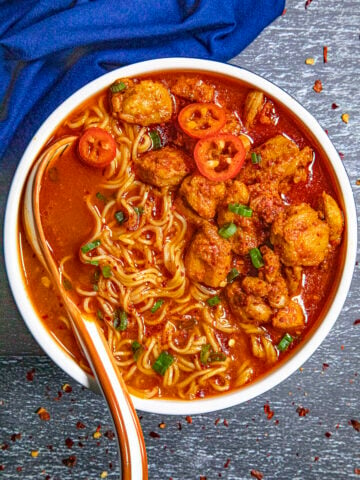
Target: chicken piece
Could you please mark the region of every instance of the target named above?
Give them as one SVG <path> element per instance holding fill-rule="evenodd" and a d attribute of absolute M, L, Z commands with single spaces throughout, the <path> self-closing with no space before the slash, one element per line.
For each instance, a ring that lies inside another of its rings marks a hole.
<path fill-rule="evenodd" d="M 265 297 L 268 295 L 269 289 L 267 282 L 264 281 L 257 277 L 248 276 L 243 279 L 243 280 L 241 284 L 243 289 L 245 293 L 250 294 L 250 293 L 260 297 Z"/>
<path fill-rule="evenodd" d="M 218 218 L 217 220 L 219 225 L 223 225 L 227 223 L 238 223 L 242 217 L 237 214 L 232 212 L 228 208 L 229 204 L 236 204 L 247 205 L 249 201 L 249 192 L 247 186 L 243 183 L 236 180 L 232 182 L 230 181 L 226 183 L 226 192 L 225 196 L 223 200 L 220 204 L 218 210 Z"/>
<path fill-rule="evenodd" d="M 330 243 L 335 246 L 339 245 L 341 241 L 344 224 L 344 218 L 342 213 L 337 203 L 332 196 L 328 195 L 326 192 L 322 192 L 322 198 L 323 208 L 325 219 L 330 229 L 330 236 L 329 234 Z"/>
<path fill-rule="evenodd" d="M 223 199 L 226 192 L 225 183 L 223 182 L 216 182 L 209 180 L 205 177 L 197 173 L 196 173 L 184 179 L 180 188 L 180 195 L 184 197 L 190 206 L 202 217 L 206 219 L 211 219 L 215 216 L 218 203 Z"/>
<path fill-rule="evenodd" d="M 285 307 L 281 309 L 273 316 L 272 320 L 272 324 L 274 328 L 281 330 L 285 332 L 300 332 L 305 326 L 305 319 L 303 311 L 301 307 L 296 301 L 290 300 Z"/>
<path fill-rule="evenodd" d="M 326 222 L 322 221 L 319 217 L 318 213 L 305 203 L 302 203 L 298 205 L 288 206 L 281 212 L 272 225 L 271 230 L 270 240 L 274 246 L 274 250 L 279 255 L 281 262 L 287 266 L 317 266 L 323 261 L 328 251 L 329 235 L 329 228 Z"/>
<path fill-rule="evenodd" d="M 289 300 L 288 290 L 286 282 L 282 276 L 278 275 L 276 279 L 270 284 L 268 293 L 267 297 L 269 304 L 272 308 L 279 309 L 284 308 L 287 304 Z"/>
<path fill-rule="evenodd" d="M 224 133 L 231 134 L 237 136 L 239 136 L 244 129 L 240 118 L 237 112 L 234 112 L 226 110 L 225 115 L 226 113 L 226 122 L 222 129 L 221 128 L 220 133 Z"/>
<path fill-rule="evenodd" d="M 185 76 L 180 76 L 175 83 L 171 88 L 171 92 L 176 95 L 194 102 L 207 103 L 213 101 L 215 91 L 215 87 L 206 83 L 198 77 L 193 77 L 189 78 Z"/>
<path fill-rule="evenodd" d="M 252 90 L 247 95 L 245 102 L 243 115 L 244 117 L 244 123 L 247 129 L 249 129 L 254 125 L 256 117 L 261 111 L 263 107 L 264 103 L 264 96 L 263 92 Z"/>
<path fill-rule="evenodd" d="M 267 304 L 265 300 L 259 296 L 250 293 L 246 293 L 239 281 L 236 281 L 226 287 L 226 296 L 228 300 L 231 311 L 237 317 L 239 321 L 246 323 L 253 323 L 257 325 L 270 322 L 272 311 L 271 309 Z M 249 290 L 251 286 L 249 280 L 244 286 Z M 257 284 L 255 289 L 258 288 L 262 288 L 261 284 Z"/>
<path fill-rule="evenodd" d="M 158 123 L 167 122 L 171 119 L 173 111 L 173 102 L 169 91 L 162 83 L 149 80 L 143 80 L 138 83 L 131 82 L 126 83 L 126 78 L 123 83 L 127 84 L 127 88 L 120 92 L 112 94 L 111 99 L 113 114 L 120 119 L 129 123 L 145 126 Z"/>
<path fill-rule="evenodd" d="M 248 153 L 246 164 L 240 171 L 239 175 L 239 179 L 248 185 L 266 180 L 269 182 L 274 181 L 280 181 L 285 179 L 292 180 L 296 183 L 307 178 L 307 173 L 306 169 L 313 159 L 313 150 L 309 147 L 305 147 L 301 152 L 295 142 L 288 138 L 282 135 L 277 135 Z M 251 161 L 251 156 L 252 152 L 258 154 L 262 157 L 260 163 L 253 165 Z"/>
<path fill-rule="evenodd" d="M 153 150 L 138 157 L 135 161 L 135 171 L 139 178 L 144 182 L 158 187 L 179 185 L 185 176 L 189 174 L 192 168 L 192 160 L 182 151 L 170 146 L 167 146 L 158 150 Z"/>
<path fill-rule="evenodd" d="M 302 267 L 300 266 L 296 266 L 294 267 L 286 267 L 284 268 L 289 294 L 290 296 L 294 296 L 298 294 L 300 292 L 302 285 Z"/>
<path fill-rule="evenodd" d="M 191 224 L 196 226 L 197 227 L 201 227 L 204 223 L 208 222 L 206 220 L 201 217 L 190 208 L 187 203 L 182 197 L 178 196 L 175 200 L 174 205 L 177 211 Z"/>
<path fill-rule="evenodd" d="M 268 182 L 257 183 L 249 186 L 250 194 L 250 207 L 267 223 L 271 224 L 284 207 L 283 201 L 282 201 L 278 191 L 278 182 Z"/>
<path fill-rule="evenodd" d="M 279 257 L 272 249 L 267 246 L 262 246 L 260 249 L 263 258 L 264 264 L 264 268 L 259 274 L 260 277 L 260 274 L 264 275 L 266 281 L 270 283 L 274 282 L 280 274 L 280 270 L 281 266 Z"/>
<path fill-rule="evenodd" d="M 226 278 L 231 266 L 231 248 L 229 242 L 218 235 L 217 229 L 213 226 L 207 223 L 202 226 L 194 236 L 185 256 L 185 264 L 186 272 L 190 280 L 203 283 L 211 287 L 215 287 L 224 286 L 226 282 Z"/>
<path fill-rule="evenodd" d="M 250 249 L 255 248 L 262 244 L 265 240 L 266 234 L 261 223 L 257 217 L 253 215 L 251 218 L 240 217 L 241 219 L 238 223 L 236 232 L 229 240 L 232 249 L 236 254 L 241 255 L 247 255 Z"/>
<path fill-rule="evenodd" d="M 263 124 L 264 125 L 276 125 L 279 119 L 279 118 L 276 112 L 275 107 L 272 101 L 268 100 L 267 100 L 263 106 L 263 107 L 260 112 L 258 118 L 259 123 Z"/>

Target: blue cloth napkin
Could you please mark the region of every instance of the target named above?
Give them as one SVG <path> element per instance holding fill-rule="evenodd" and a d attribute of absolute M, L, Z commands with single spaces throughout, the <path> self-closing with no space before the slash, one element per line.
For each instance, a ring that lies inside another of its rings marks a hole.
<path fill-rule="evenodd" d="M 73 92 L 91 80 L 119 66 L 153 58 L 176 56 L 185 57 L 195 57 L 225 61 L 233 57 L 243 49 L 272 21 L 283 12 L 285 0 L 129 0 L 78 0 L 10 0 L 0 1 L 0 159 L 13 139 L 11 146 L 12 157 L 19 158 L 30 139 L 48 115 Z"/>

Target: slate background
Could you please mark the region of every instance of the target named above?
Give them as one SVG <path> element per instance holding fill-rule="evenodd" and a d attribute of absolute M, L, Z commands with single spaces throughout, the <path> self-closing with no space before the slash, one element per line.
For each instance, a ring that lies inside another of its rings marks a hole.
<path fill-rule="evenodd" d="M 360 428 L 354 421 L 360 421 L 359 354 L 360 324 L 353 324 L 359 318 L 360 292 L 359 266 L 356 265 L 351 289 L 340 317 L 321 347 L 302 368 L 273 390 L 245 404 L 210 414 L 193 416 L 190 424 L 186 418 L 143 413 L 139 412 L 146 442 L 149 464 L 149 478 L 159 480 L 214 480 L 220 478 L 228 480 L 252 479 L 251 469 L 261 471 L 265 479 L 293 480 L 314 479 L 360 479 L 360 437 Z M 0 263 L 0 450 L 0 478 L 13 479 L 79 480 L 103 478 L 119 478 L 116 445 L 104 433 L 112 428 L 105 402 L 101 397 L 77 385 L 45 356 L 29 334 L 18 313 L 9 290 L 2 257 Z M 248 48 L 230 62 L 258 73 L 286 90 L 316 117 L 331 139 L 343 159 L 358 204 L 360 188 L 355 182 L 360 176 L 359 158 L 360 118 L 359 74 L 360 70 L 360 1 L 314 0 L 305 10 L 305 0 L 288 0 L 286 13 L 265 30 Z M 0 171 L 0 214 L 3 218 L 8 190 L 14 169 L 4 161 Z M 41 421 L 35 411 L 42 406 L 50 412 L 50 421 Z M 61 460 L 75 454 L 78 460 L 73 468 L 65 466 Z M 321 79 L 324 89 L 319 95 L 312 90 L 315 79 Z M 323 64 L 323 45 L 328 45 L 328 64 Z M 66 393 L 60 389 L 65 382 L 72 386 L 72 393 Z M 299 417 L 298 406 L 310 409 L 306 416 Z M 97 441 L 92 435 L 100 424 L 102 436 Z M 346 112 L 350 115 L 349 124 L 342 122 L 341 115 Z M 264 410 L 266 403 L 274 414 L 270 420 Z M 309 57 L 315 58 L 315 65 L 306 65 L 304 60 Z M 86 426 L 82 430 L 75 427 L 79 420 Z M 64 442 L 70 438 L 74 443 L 71 449 Z M 32 449 L 39 452 L 37 459 L 31 456 Z M 164 429 L 158 428 L 161 422 L 167 423 Z M 334 102 L 340 107 L 331 109 Z"/>

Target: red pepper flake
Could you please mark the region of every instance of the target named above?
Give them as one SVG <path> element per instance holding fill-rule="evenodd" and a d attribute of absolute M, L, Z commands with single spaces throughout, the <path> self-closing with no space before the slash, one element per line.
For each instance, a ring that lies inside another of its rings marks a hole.
<path fill-rule="evenodd" d="M 35 368 L 33 368 L 26 373 L 26 377 L 27 381 L 33 381 L 35 373 Z"/>
<path fill-rule="evenodd" d="M 12 434 L 10 438 L 11 438 L 11 441 L 15 442 L 16 440 L 20 440 L 21 438 L 21 433 L 15 433 L 17 434 Z"/>
<path fill-rule="evenodd" d="M 39 417 L 42 421 L 49 421 L 50 419 L 50 415 L 48 411 L 45 408 L 41 407 L 34 413 L 37 413 Z"/>
<path fill-rule="evenodd" d="M 319 460 L 319 456 L 315 456 L 314 459 L 314 461 L 318 461 Z"/>
<path fill-rule="evenodd" d="M 161 429 L 165 429 L 166 427 L 166 423 L 162 422 L 159 424 L 159 428 Z"/>
<path fill-rule="evenodd" d="M 345 156 L 344 153 L 340 152 L 338 152 L 339 156 L 341 159 L 342 160 L 343 160 Z"/>
<path fill-rule="evenodd" d="M 335 103 L 332 103 L 331 108 L 334 110 L 340 107 Z"/>
<path fill-rule="evenodd" d="M 220 421 L 220 418 L 217 418 L 214 422 L 215 426 L 216 424 L 217 426 Z"/>
<path fill-rule="evenodd" d="M 360 325 L 360 319 L 356 319 L 353 324 L 354 326 L 359 325 Z"/>
<path fill-rule="evenodd" d="M 264 411 L 267 416 L 267 419 L 270 420 L 274 415 L 274 410 L 273 412 L 270 408 L 270 406 L 267 402 L 267 404 L 265 404 L 263 408 L 264 408 Z"/>
<path fill-rule="evenodd" d="M 84 429 L 86 428 L 85 424 L 84 424 L 80 421 L 79 420 L 76 424 L 76 428 L 79 429 Z"/>
<path fill-rule="evenodd" d="M 65 444 L 70 450 L 74 444 L 74 441 L 70 438 L 66 438 L 65 440 Z"/>
<path fill-rule="evenodd" d="M 282 17 L 283 16 L 286 14 L 287 10 L 286 8 L 285 8 L 282 13 Z"/>
<path fill-rule="evenodd" d="M 178 428 L 178 430 L 182 430 L 182 426 L 181 422 L 177 422 Z"/>
<path fill-rule="evenodd" d="M 72 386 L 70 384 L 66 383 L 64 384 L 63 384 L 61 388 L 62 388 L 62 390 L 66 393 L 71 393 L 72 391 Z"/>
<path fill-rule="evenodd" d="M 332 437 L 331 436 L 331 433 L 329 432 L 325 432 L 325 436 L 328 438 Z"/>
<path fill-rule="evenodd" d="M 5 469 L 5 467 L 2 463 L 0 466 L 0 471 L 6 470 Z"/>
<path fill-rule="evenodd" d="M 115 433 L 111 430 L 107 430 L 104 434 L 104 436 L 108 438 L 109 440 L 113 440 L 115 437 Z"/>
<path fill-rule="evenodd" d="M 149 433 L 150 437 L 155 438 L 160 438 L 160 435 L 156 432 L 152 431 Z"/>
<path fill-rule="evenodd" d="M 207 480 L 207 477 L 203 476 L 202 477 L 201 475 L 199 480 Z"/>
<path fill-rule="evenodd" d="M 251 476 L 257 479 L 258 480 L 262 480 L 264 476 L 261 472 L 253 469 L 253 470 L 250 471 Z"/>
<path fill-rule="evenodd" d="M 1 449 L 2 450 L 6 450 L 10 447 L 9 446 L 7 443 L 3 443 L 3 445 L 2 443 L 0 447 Z"/>
<path fill-rule="evenodd" d="M 192 417 L 190 416 L 186 416 L 186 419 L 187 423 L 192 424 Z"/>
<path fill-rule="evenodd" d="M 328 53 L 328 48 L 329 47 L 325 46 L 323 48 L 323 59 L 324 63 L 327 63 L 328 61 L 327 55 Z"/>
<path fill-rule="evenodd" d="M 300 406 L 296 409 L 296 411 L 299 415 L 300 417 L 304 417 L 308 414 L 310 410 L 307 408 Z"/>
<path fill-rule="evenodd" d="M 73 468 L 74 467 L 77 461 L 77 457 L 74 455 L 72 455 L 67 458 L 63 459 L 62 458 L 62 462 L 65 466 Z"/>
<path fill-rule="evenodd" d="M 360 432 L 360 422 L 356 420 L 350 420 L 349 424 L 353 426 L 353 427 L 356 431 Z"/>
<path fill-rule="evenodd" d="M 355 474 L 360 475 L 360 468 L 355 468 L 354 471 Z"/>
<path fill-rule="evenodd" d="M 19 472 L 23 471 L 22 470 L 22 467 L 20 466 L 19 466 L 15 469 Z"/>
<path fill-rule="evenodd" d="M 324 372 L 328 367 L 329 369 L 329 364 L 325 363 L 324 362 L 322 368 Z"/>
<path fill-rule="evenodd" d="M 310 5 L 312 2 L 312 0 L 306 0 L 305 5 L 305 9 L 307 9 Z"/>
<path fill-rule="evenodd" d="M 226 463 L 224 464 L 224 468 L 228 468 L 230 463 L 231 459 L 227 459 Z"/>
<path fill-rule="evenodd" d="M 341 350 L 344 350 L 345 346 L 343 345 L 341 345 L 340 349 L 341 347 Z"/>
<path fill-rule="evenodd" d="M 47 445 L 47 447 L 51 452 L 53 449 L 53 445 Z"/>
<path fill-rule="evenodd" d="M 225 420 L 223 422 L 224 426 L 228 427 L 229 425 L 229 423 L 227 419 L 223 419 Z"/>
<path fill-rule="evenodd" d="M 60 400 L 62 396 L 62 392 L 60 391 L 58 391 L 58 393 L 57 397 L 54 397 L 53 399 L 54 401 L 58 401 Z"/>
<path fill-rule="evenodd" d="M 313 89 L 316 93 L 320 93 L 323 89 L 322 83 L 321 80 L 317 79 L 314 84 Z"/>

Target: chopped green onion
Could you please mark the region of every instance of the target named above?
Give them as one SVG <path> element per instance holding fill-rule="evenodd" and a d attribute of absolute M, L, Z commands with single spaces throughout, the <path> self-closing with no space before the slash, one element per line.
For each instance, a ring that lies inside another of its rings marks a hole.
<path fill-rule="evenodd" d="M 101 310 L 97 310 L 97 316 L 101 321 L 103 318 L 103 314 Z"/>
<path fill-rule="evenodd" d="M 104 278 L 110 278 L 112 275 L 111 267 L 108 265 L 106 265 L 101 268 L 102 274 Z"/>
<path fill-rule="evenodd" d="M 95 240 L 86 244 L 81 247 L 81 251 L 84 253 L 87 253 L 92 250 L 98 247 L 101 243 L 101 241 L 99 240 Z"/>
<path fill-rule="evenodd" d="M 150 313 L 154 313 L 163 305 L 164 301 L 163 299 L 158 299 L 160 300 L 157 300 L 153 306 L 150 311 L 152 312 Z"/>
<path fill-rule="evenodd" d="M 233 223 L 229 223 L 227 224 L 226 224 L 218 230 L 219 235 L 224 238 L 227 239 L 234 235 L 236 233 L 237 229 L 236 225 Z"/>
<path fill-rule="evenodd" d="M 125 216 L 123 212 L 122 211 L 118 211 L 116 212 L 115 212 L 114 216 L 118 223 L 121 224 L 125 221 Z"/>
<path fill-rule="evenodd" d="M 254 152 L 251 154 L 251 158 L 252 164 L 259 164 L 261 161 L 261 155 Z"/>
<path fill-rule="evenodd" d="M 240 274 L 239 272 L 236 268 L 232 268 L 234 269 L 231 269 L 227 276 L 227 281 L 228 283 L 232 283 L 236 277 L 237 278 Z"/>
<path fill-rule="evenodd" d="M 240 215 L 244 217 L 251 217 L 253 212 L 251 208 L 245 205 L 240 204 L 236 203 L 230 203 L 228 206 L 228 210 L 233 213 Z"/>
<path fill-rule="evenodd" d="M 97 266 L 99 265 L 99 261 L 97 260 L 90 260 L 85 263 L 92 265 Z"/>
<path fill-rule="evenodd" d="M 98 285 L 97 284 L 93 284 L 93 291 L 97 292 L 99 289 Z"/>
<path fill-rule="evenodd" d="M 96 198 L 97 198 L 105 204 L 109 201 L 108 200 L 101 192 L 97 192 L 96 194 Z"/>
<path fill-rule="evenodd" d="M 281 340 L 277 346 L 278 350 L 283 351 L 281 352 L 286 351 L 292 342 L 293 340 L 293 338 L 290 334 L 286 333 Z"/>
<path fill-rule="evenodd" d="M 120 309 L 117 309 L 114 314 L 113 319 L 113 325 L 116 330 L 120 331 L 124 331 L 127 329 L 128 323 L 128 319 L 127 315 L 125 311 Z"/>
<path fill-rule="evenodd" d="M 202 345 L 200 353 L 200 361 L 203 365 L 207 364 L 211 349 L 211 345 L 209 344 L 205 344 L 207 345 Z"/>
<path fill-rule="evenodd" d="M 162 351 L 159 356 L 152 366 L 153 370 L 154 370 L 158 373 L 163 376 L 165 375 L 166 371 L 171 365 L 174 361 L 174 357 L 166 351 Z"/>
<path fill-rule="evenodd" d="M 127 87 L 125 83 L 121 81 L 119 82 L 114 84 L 110 86 L 110 89 L 112 93 L 117 93 L 122 91 L 126 89 Z"/>
<path fill-rule="evenodd" d="M 217 296 L 213 296 L 215 297 L 212 297 L 208 299 L 207 300 L 208 305 L 212 307 L 213 306 L 214 306 L 218 305 L 221 301 L 219 297 Z"/>
<path fill-rule="evenodd" d="M 62 284 L 66 291 L 67 290 L 72 290 L 72 288 L 73 288 L 71 283 L 67 278 L 63 278 L 62 280 Z"/>
<path fill-rule="evenodd" d="M 157 130 L 153 130 L 149 132 L 149 135 L 152 141 L 153 150 L 156 150 L 161 148 L 162 146 L 161 138 Z"/>
<path fill-rule="evenodd" d="M 225 361 L 226 359 L 226 355 L 222 352 L 211 352 L 209 356 L 208 361 L 211 362 Z"/>
<path fill-rule="evenodd" d="M 136 212 L 138 216 L 142 215 L 144 211 L 144 208 L 142 207 L 133 207 L 135 212 Z"/>
<path fill-rule="evenodd" d="M 255 268 L 260 268 L 264 266 L 264 263 L 263 258 L 259 249 L 257 248 L 251 248 L 249 252 L 252 263 Z"/>
<path fill-rule="evenodd" d="M 134 359 L 137 361 L 143 351 L 144 348 L 143 347 L 137 340 L 133 341 L 131 346 L 133 354 Z"/>

